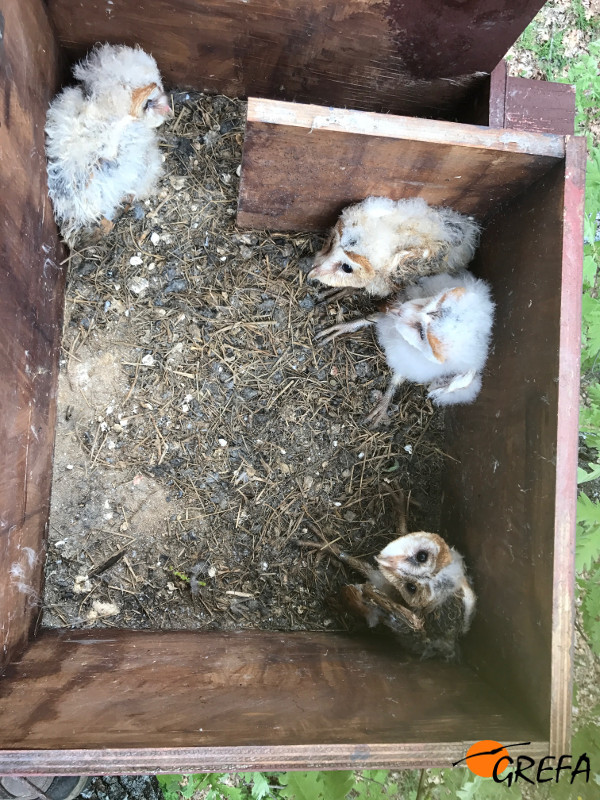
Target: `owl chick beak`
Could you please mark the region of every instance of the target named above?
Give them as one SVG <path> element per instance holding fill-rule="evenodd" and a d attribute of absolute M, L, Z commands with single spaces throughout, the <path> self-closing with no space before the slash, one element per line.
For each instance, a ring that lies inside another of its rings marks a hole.
<path fill-rule="evenodd" d="M 166 93 L 162 93 L 153 103 L 153 107 L 155 111 L 165 117 L 172 116 L 173 112 L 168 97 Z"/>
<path fill-rule="evenodd" d="M 322 278 L 327 275 L 328 270 L 324 270 L 322 266 L 316 266 L 308 273 L 307 278 L 311 280 L 317 280 Z M 331 270 L 328 271 L 331 272 Z"/>
<path fill-rule="evenodd" d="M 402 567 L 408 563 L 408 558 L 405 556 L 387 556 L 386 557 L 378 556 L 375 559 L 379 567 L 394 573 L 399 573 L 402 571 Z"/>

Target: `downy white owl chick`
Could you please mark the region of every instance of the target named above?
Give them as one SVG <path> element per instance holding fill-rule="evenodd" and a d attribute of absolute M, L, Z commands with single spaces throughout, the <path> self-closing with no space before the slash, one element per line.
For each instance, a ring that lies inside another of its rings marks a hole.
<path fill-rule="evenodd" d="M 421 531 L 403 535 L 386 546 L 376 558 L 379 569 L 384 577 L 400 595 L 409 608 L 428 614 L 445 604 L 453 597 L 462 605 L 462 628 L 464 633 L 470 626 L 475 607 L 475 595 L 468 581 L 462 556 L 453 548 L 449 547 L 443 538 L 437 534 Z"/>
<path fill-rule="evenodd" d="M 382 399 L 366 420 L 375 424 L 383 421 L 397 387 L 406 380 L 427 385 L 429 397 L 438 405 L 472 403 L 481 389 L 481 376 L 488 354 L 494 307 L 488 284 L 466 272 L 455 276 L 439 275 L 422 278 L 409 286 L 397 298 L 386 305 L 384 311 L 347 323 L 337 324 L 317 335 L 325 344 L 343 333 L 355 331 L 375 323 L 378 338 L 392 372 L 391 381 Z"/>
<path fill-rule="evenodd" d="M 430 207 L 422 197 L 395 201 L 384 197 L 370 197 L 365 200 L 344 210 L 324 246 L 315 257 L 314 267 L 307 277 L 316 279 L 329 286 L 343 288 L 362 288 L 372 295 L 384 297 L 398 290 L 402 285 L 419 277 L 444 272 L 453 272 L 465 268 L 472 258 L 478 241 L 479 227 L 474 219 L 446 207 Z"/>
<path fill-rule="evenodd" d="M 46 151 L 48 162 L 48 186 L 56 218 L 66 242 L 72 243 L 78 233 L 102 221 L 110 221 L 124 202 L 145 199 L 154 192 L 162 167 L 156 129 L 171 111 L 155 60 L 140 49 L 123 46 L 103 45 L 94 50 L 74 68 L 74 74 L 84 85 L 65 89 L 54 99 L 48 111 L 46 126 Z"/>
<path fill-rule="evenodd" d="M 422 531 L 407 533 L 405 516 L 401 514 L 399 522 L 403 534 L 391 542 L 375 557 L 376 567 L 339 549 L 335 544 L 329 543 L 315 526 L 309 526 L 324 543 L 320 545 L 304 541 L 299 542 L 302 546 L 330 553 L 347 566 L 367 579 L 360 589 L 361 596 L 372 613 L 362 614 L 371 628 L 386 619 L 385 624 L 390 628 L 392 619 L 403 628 L 408 624 L 413 631 L 417 629 L 416 621 L 433 615 L 431 623 L 435 626 L 450 615 L 452 636 L 467 633 L 475 610 L 476 598 L 468 579 L 463 557 L 438 534 Z M 398 606 L 398 600 L 406 607 Z"/>

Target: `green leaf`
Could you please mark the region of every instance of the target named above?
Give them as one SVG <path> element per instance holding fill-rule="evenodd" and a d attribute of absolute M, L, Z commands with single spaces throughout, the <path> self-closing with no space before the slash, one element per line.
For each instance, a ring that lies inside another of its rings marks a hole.
<path fill-rule="evenodd" d="M 581 609 L 584 629 L 590 645 L 595 652 L 600 656 L 600 564 L 596 564 L 593 569 L 587 581 L 579 581 L 579 586 L 581 598 Z"/>
<path fill-rule="evenodd" d="M 577 474 L 577 483 L 580 484 L 593 480 L 597 479 L 600 475 L 600 463 L 591 464 L 591 469 L 588 473 L 584 468 L 578 467 Z"/>
<path fill-rule="evenodd" d="M 281 775 L 280 782 L 284 785 L 280 792 L 280 796 L 289 800 L 319 800 L 323 797 L 319 780 L 320 773 L 316 772 L 291 772 Z"/>
<path fill-rule="evenodd" d="M 600 504 L 591 500 L 585 493 L 580 492 L 577 502 L 577 527 L 576 550 L 576 571 L 581 572 L 587 570 L 600 558 Z"/>
<path fill-rule="evenodd" d="M 386 770 L 372 770 L 363 772 L 355 784 L 354 789 L 357 795 L 356 800 L 387 800 L 397 789 L 397 785 L 393 784 L 385 784 L 389 774 Z"/>
<path fill-rule="evenodd" d="M 182 797 L 188 800 L 198 791 L 205 787 L 213 776 L 211 774 L 205 775 L 200 775 L 192 774 L 190 775 L 157 775 L 157 779 L 165 800 L 181 800 Z"/>
<path fill-rule="evenodd" d="M 320 779 L 323 786 L 322 792 L 325 800 L 344 800 L 354 785 L 354 773 L 351 771 L 328 771 L 320 773 Z"/>
<path fill-rule="evenodd" d="M 583 280 L 585 285 L 592 286 L 594 284 L 597 272 L 597 263 L 593 253 L 590 252 L 584 255 L 583 266 Z"/>
<path fill-rule="evenodd" d="M 166 800 L 177 800 L 180 796 L 180 783 L 183 776 L 179 775 L 157 775 L 157 781 L 165 799 Z"/>
<path fill-rule="evenodd" d="M 266 777 L 261 772 L 251 773 L 251 780 L 249 781 L 252 785 L 251 792 L 251 797 L 255 800 L 262 800 L 262 798 L 267 797 L 270 793 L 269 783 Z"/>
<path fill-rule="evenodd" d="M 218 788 L 221 793 L 221 797 L 226 798 L 229 800 L 243 800 L 244 794 L 244 789 L 239 787 L 231 786 L 225 784 L 221 784 Z"/>

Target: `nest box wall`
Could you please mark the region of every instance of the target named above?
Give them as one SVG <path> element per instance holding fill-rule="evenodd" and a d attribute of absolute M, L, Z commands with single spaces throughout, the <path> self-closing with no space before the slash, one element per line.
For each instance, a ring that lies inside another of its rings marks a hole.
<path fill-rule="evenodd" d="M 142 5 L 135 0 L 88 0 L 84 3 L 68 0 L 46 0 L 60 44 L 73 61 L 99 41 L 138 44 L 155 56 L 167 84 L 239 97 L 254 96 L 421 116 L 453 118 L 472 95 L 479 93 L 489 74 L 544 3 L 540 0 L 363 0 L 325 3 L 321 0 L 147 0 Z"/>
<path fill-rule="evenodd" d="M 43 564 L 43 540 L 48 518 L 56 405 L 55 401 L 62 317 L 64 274 L 59 265 L 64 255 L 58 238 L 46 186 L 44 131 L 46 110 L 58 83 L 58 51 L 42 0 L 8 0 L 0 16 L 0 240 L 0 438 L 0 576 L 0 666 L 24 645 L 37 614 Z"/>
<path fill-rule="evenodd" d="M 374 641 L 307 633 L 185 633 L 154 631 L 42 631 L 30 638 L 36 620 L 48 513 L 64 278 L 59 265 L 63 257 L 46 192 L 43 128 L 47 106 L 59 82 L 59 53 L 73 61 L 98 41 L 137 43 L 154 53 L 170 85 L 420 116 L 457 117 L 485 79 L 475 72 L 490 71 L 543 3 L 511 0 L 362 1 L 278 0 L 111 0 L 4 0 L 0 48 L 0 400 L 3 449 L 0 454 L 0 667 L 11 661 L 0 683 L 0 772 L 56 774 L 257 769 L 441 766 L 462 756 L 471 737 L 534 742 L 529 753 L 566 752 L 569 729 L 579 323 L 584 152 L 580 142 L 566 137 L 564 151 L 553 154 L 525 151 L 533 167 L 523 179 L 517 152 L 510 152 L 519 192 L 506 197 L 502 174 L 495 178 L 501 201 L 496 214 L 491 207 L 478 261 L 478 270 L 496 284 L 502 332 L 478 418 L 457 412 L 448 422 L 456 456 L 464 464 L 448 476 L 446 505 L 447 527 L 464 531 L 463 546 L 481 594 L 481 607 L 496 610 L 477 622 L 477 638 L 462 664 L 419 663 L 402 665 Z M 436 143 L 439 154 L 431 180 L 450 151 L 443 129 L 436 125 L 425 149 Z M 480 129 L 459 130 L 472 154 L 480 150 Z M 419 154 L 427 122 L 412 131 L 408 151 Z M 409 169 L 421 181 L 423 158 Z M 510 118 L 512 106 L 504 104 L 500 118 Z"/>

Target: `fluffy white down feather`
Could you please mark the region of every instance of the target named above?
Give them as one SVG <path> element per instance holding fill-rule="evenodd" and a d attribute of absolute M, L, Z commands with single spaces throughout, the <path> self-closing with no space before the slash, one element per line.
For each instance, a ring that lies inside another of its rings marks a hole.
<path fill-rule="evenodd" d="M 149 54 L 138 47 L 134 48 L 122 45 L 113 45 L 105 44 L 94 49 L 80 62 L 74 67 L 73 72 L 75 78 L 83 83 L 88 95 L 96 95 L 110 87 L 121 85 L 133 87 L 140 87 L 154 82 L 162 89 L 161 77 L 155 59 Z"/>
<path fill-rule="evenodd" d="M 436 403 L 443 405 L 473 402 L 481 387 L 481 373 L 487 358 L 493 319 L 494 305 L 490 297 L 490 289 L 486 283 L 467 273 L 459 275 L 437 275 L 424 278 L 409 286 L 388 312 L 378 315 L 376 325 L 378 338 L 397 382 L 404 379 L 429 385 L 429 394 Z M 420 325 L 440 342 L 444 360 L 440 362 L 409 342 L 415 338 L 415 324 Z M 449 298 L 439 315 L 429 314 L 421 308 L 423 299 L 439 298 L 451 289 L 465 289 L 461 295 Z M 457 376 L 467 376 L 462 380 L 456 380 Z"/>
<path fill-rule="evenodd" d="M 361 203 L 344 209 L 341 215 L 344 233 L 341 244 L 358 238 L 359 244 L 353 246 L 356 251 L 369 257 L 374 266 L 382 268 L 389 262 L 390 255 L 400 248 L 407 249 L 420 245 L 425 240 L 437 240 L 451 245 L 445 271 L 452 272 L 465 267 L 474 256 L 480 228 L 474 220 L 448 207 L 432 207 L 421 197 L 395 201 L 385 197 L 370 197 Z"/>
<path fill-rule="evenodd" d="M 131 115 L 132 87 L 157 82 L 156 93 L 163 90 L 154 58 L 138 49 L 105 45 L 95 50 L 73 70 L 75 75 L 85 81 L 86 93 L 80 86 L 64 89 L 53 101 L 47 113 L 46 128 L 46 152 L 48 164 L 48 188 L 56 219 L 67 242 L 72 243 L 78 232 L 92 226 L 103 218 L 111 221 L 125 200 L 144 200 L 153 193 L 162 171 L 162 163 L 156 130 L 156 116 L 137 118 Z"/>
<path fill-rule="evenodd" d="M 479 239 L 479 226 L 475 220 L 450 208 L 430 206 L 423 198 L 409 198 L 395 201 L 385 197 L 368 197 L 364 201 L 345 208 L 321 251 L 315 257 L 314 267 L 309 276 L 331 286 L 361 288 L 376 296 L 386 296 L 397 290 L 398 286 L 424 275 L 453 272 L 465 268 L 473 257 Z"/>

